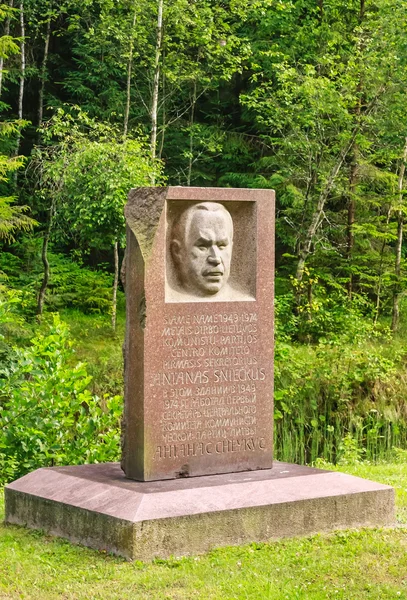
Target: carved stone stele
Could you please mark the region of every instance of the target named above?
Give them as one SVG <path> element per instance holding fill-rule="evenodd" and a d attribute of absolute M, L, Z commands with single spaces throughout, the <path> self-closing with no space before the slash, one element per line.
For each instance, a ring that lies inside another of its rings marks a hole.
<path fill-rule="evenodd" d="M 143 481 L 271 468 L 273 436 L 273 337 L 274 191 L 266 190 L 166 187 L 132 189 L 125 210 L 127 225 L 126 281 L 127 319 L 125 354 L 125 400 L 122 467 L 127 477 Z"/>

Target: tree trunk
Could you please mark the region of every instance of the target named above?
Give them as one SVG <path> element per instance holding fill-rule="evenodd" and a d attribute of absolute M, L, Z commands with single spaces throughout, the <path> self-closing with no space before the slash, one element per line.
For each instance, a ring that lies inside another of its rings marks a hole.
<path fill-rule="evenodd" d="M 194 137 L 193 133 L 194 119 L 195 108 L 197 97 L 197 85 L 196 80 L 194 80 L 193 89 L 191 108 L 190 122 L 189 151 L 188 176 L 187 174 L 187 186 L 191 185 L 192 170 L 193 162 L 193 155 Z"/>
<path fill-rule="evenodd" d="M 129 56 L 127 74 L 126 99 L 126 103 L 124 119 L 124 125 L 123 132 L 125 138 L 128 132 L 128 128 L 129 116 L 131 101 L 131 82 L 133 62 L 134 41 L 133 36 L 133 31 L 135 27 L 136 23 L 137 14 L 136 3 L 135 4 L 133 17 L 132 28 L 130 37 L 129 52 Z"/>
<path fill-rule="evenodd" d="M 156 46 L 154 69 L 154 74 L 153 89 L 151 111 L 151 135 L 150 139 L 151 157 L 154 161 L 156 157 L 157 129 L 158 100 L 159 94 L 160 66 L 160 61 L 162 49 L 162 40 L 163 0 L 158 0 L 158 16 L 157 23 Z"/>
<path fill-rule="evenodd" d="M 163 152 L 166 129 L 166 80 L 164 68 L 165 62 L 165 47 L 163 47 L 162 52 L 162 96 L 163 100 L 162 103 L 162 125 L 158 158 L 161 160 Z"/>
<path fill-rule="evenodd" d="M 352 257 L 354 242 L 354 235 L 353 231 L 355 220 L 355 192 L 357 183 L 358 163 L 358 147 L 355 142 L 353 149 L 353 161 L 351 167 L 349 186 L 349 199 L 348 208 L 347 231 L 347 259 L 350 270 L 352 266 Z M 360 127 L 360 121 L 362 105 L 362 101 L 361 97 L 362 93 L 362 77 L 360 73 L 356 89 L 357 91 L 357 101 L 354 109 L 357 121 L 357 127 Z M 349 278 L 347 286 L 349 299 L 352 299 L 353 289 L 353 275 L 351 269 L 349 273 Z M 359 25 L 361 25 L 363 21 L 365 12 L 365 0 L 360 0 L 359 9 Z M 363 41 L 361 46 L 364 46 Z"/>
<path fill-rule="evenodd" d="M 399 304 L 401 293 L 401 260 L 403 237 L 403 226 L 404 222 L 403 213 L 403 190 L 405 170 L 407 158 L 407 138 L 406 136 L 404 151 L 400 170 L 398 183 L 399 199 L 399 209 L 397 213 L 397 238 L 396 247 L 395 270 L 395 281 L 393 295 L 393 307 L 391 328 L 393 332 L 397 331 L 399 323 Z"/>
<path fill-rule="evenodd" d="M 23 0 L 20 0 L 20 20 L 21 42 L 21 65 L 20 84 L 19 89 L 18 112 L 18 118 L 21 119 L 23 118 L 23 103 L 24 97 L 25 75 L 26 66 L 25 47 L 25 23 L 24 8 L 24 4 Z"/>
<path fill-rule="evenodd" d="M 114 244 L 114 268 L 115 266 L 114 275 L 113 291 L 112 302 L 112 328 L 115 333 L 116 327 L 117 305 L 117 294 L 119 279 L 119 254 L 118 241 L 116 240 Z"/>
<path fill-rule="evenodd" d="M 43 120 L 44 98 L 45 85 L 46 79 L 46 72 L 49 52 L 49 48 L 51 33 L 51 15 L 47 23 L 47 27 L 44 48 L 44 54 L 42 63 L 41 67 L 40 84 L 39 97 L 38 120 L 38 126 L 41 127 Z"/>
<path fill-rule="evenodd" d="M 48 223 L 47 228 L 44 234 L 42 250 L 42 259 L 44 270 L 43 278 L 38 296 L 37 309 L 37 320 L 40 321 L 43 313 L 46 291 L 48 286 L 50 274 L 50 270 L 48 258 L 48 248 L 56 206 L 55 193 L 52 198 Z"/>
<path fill-rule="evenodd" d="M 300 250 L 296 273 L 296 279 L 299 284 L 302 280 L 306 261 L 311 251 L 313 241 L 317 230 L 320 224 L 326 202 L 339 172 L 346 157 L 353 146 L 358 131 L 357 127 L 353 133 L 350 142 L 344 147 L 331 171 L 328 179 L 325 185 L 322 189 L 310 224 L 306 234 L 304 242 Z"/>
<path fill-rule="evenodd" d="M 25 25 L 24 8 L 24 4 L 23 0 L 20 0 L 20 24 L 21 40 L 20 44 L 21 54 L 21 64 L 20 83 L 19 87 L 18 108 L 18 119 L 21 120 L 23 119 L 23 105 L 24 97 L 25 75 L 26 66 L 25 47 Z M 18 133 L 15 152 L 16 157 L 19 154 L 20 148 L 21 135 L 22 134 Z M 17 180 L 17 170 L 15 173 L 16 182 Z"/>
<path fill-rule="evenodd" d="M 355 221 L 355 191 L 357 180 L 357 170 L 358 168 L 356 160 L 356 151 L 354 161 L 351 167 L 349 191 L 349 197 L 347 221 L 347 258 L 349 267 L 351 270 L 352 264 L 352 255 L 354 243 L 354 236 L 353 229 Z M 353 275 L 350 270 L 348 283 L 348 296 L 351 300 L 353 291 Z"/>
<path fill-rule="evenodd" d="M 322 23 L 324 15 L 324 0 L 318 0 L 319 18 L 320 25 Z"/>
<path fill-rule="evenodd" d="M 386 239 L 383 239 L 382 245 L 380 251 L 380 257 L 378 279 L 378 283 L 377 290 L 375 312 L 374 323 L 376 326 L 380 312 L 380 307 L 381 295 L 383 272 L 383 267 L 384 253 L 386 246 Z M 387 213 L 386 222 L 386 227 L 385 231 L 387 232 L 390 220 L 392 209 L 392 204 L 390 203 Z"/>
<path fill-rule="evenodd" d="M 0 95 L 1 97 L 2 89 L 3 78 L 4 62 L 4 57 L 0 57 Z M 10 17 L 7 17 L 5 23 L 4 32 L 4 36 L 9 36 L 10 34 L 10 24 L 11 20 Z M 10 8 L 13 8 L 14 2 L 14 0 L 10 0 L 9 5 Z"/>

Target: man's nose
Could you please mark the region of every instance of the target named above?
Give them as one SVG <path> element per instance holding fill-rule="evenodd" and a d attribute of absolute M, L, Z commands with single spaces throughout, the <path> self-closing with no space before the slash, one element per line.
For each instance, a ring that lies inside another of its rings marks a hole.
<path fill-rule="evenodd" d="M 211 246 L 209 250 L 208 261 L 212 264 L 216 265 L 220 264 L 221 260 L 220 249 L 216 246 Z"/>

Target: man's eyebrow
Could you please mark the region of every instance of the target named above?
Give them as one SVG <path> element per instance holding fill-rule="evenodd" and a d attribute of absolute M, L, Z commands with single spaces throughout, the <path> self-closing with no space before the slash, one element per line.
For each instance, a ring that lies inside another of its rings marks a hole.
<path fill-rule="evenodd" d="M 212 243 L 210 239 L 206 238 L 201 236 L 196 240 L 195 245 L 206 244 L 210 244 Z"/>

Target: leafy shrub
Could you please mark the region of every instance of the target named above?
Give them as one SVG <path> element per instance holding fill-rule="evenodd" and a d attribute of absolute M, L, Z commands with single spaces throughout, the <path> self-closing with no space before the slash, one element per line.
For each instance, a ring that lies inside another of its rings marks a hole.
<path fill-rule="evenodd" d="M 357 464 L 361 462 L 366 451 L 365 449 L 360 447 L 357 441 L 349 432 L 343 439 L 339 446 L 338 453 L 338 458 L 337 463 L 340 465 L 352 465 Z"/>
<path fill-rule="evenodd" d="M 18 477 L 38 467 L 117 460 L 120 444 L 120 424 L 122 401 L 120 396 L 93 397 L 88 388 L 90 380 L 85 364 L 81 363 L 71 366 L 73 353 L 68 327 L 55 315 L 46 333 L 37 333 L 30 347 L 16 350 L 13 364 L 3 367 L 0 379 L 0 471 L 3 482 Z"/>
<path fill-rule="evenodd" d="M 390 332 L 384 325 L 374 323 L 371 302 L 365 296 L 356 294 L 350 299 L 341 286 L 330 280 L 329 284 L 320 282 L 317 276 L 306 270 L 306 277 L 300 284 L 292 277 L 293 290 L 277 295 L 275 300 L 276 324 L 277 335 L 280 340 L 305 342 L 309 344 L 313 344 L 323 341 L 334 342 L 338 339 L 342 344 L 345 340 L 353 343 L 360 339 L 364 339 L 377 335 L 381 337 L 390 337 Z M 295 297 L 299 289 L 301 294 Z"/>

